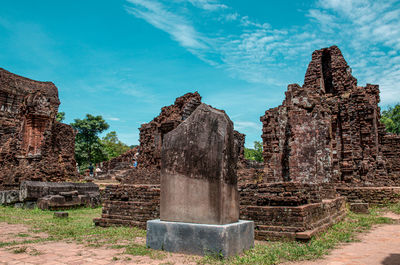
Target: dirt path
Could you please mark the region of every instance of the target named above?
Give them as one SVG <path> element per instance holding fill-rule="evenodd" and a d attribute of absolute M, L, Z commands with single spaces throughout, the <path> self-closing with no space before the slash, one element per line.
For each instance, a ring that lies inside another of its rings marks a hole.
<path fill-rule="evenodd" d="M 337 249 L 333 250 L 331 254 L 320 260 L 289 263 L 285 265 L 376 265 L 380 264 L 385 265 L 400 265 L 400 224 L 396 224 L 392 225 L 384 225 L 373 228 L 369 233 L 360 235 L 360 242 L 346 244 Z M 400 216 L 392 213 L 387 213 L 383 216 L 400 221 Z"/>
<path fill-rule="evenodd" d="M 45 265 L 50 264 L 80 264 L 150 264 L 196 264 L 195 260 L 199 258 L 180 254 L 162 253 L 161 257 L 157 257 L 153 259 L 148 256 L 135 256 L 123 254 L 123 249 L 118 249 L 102 248 L 86 247 L 82 245 L 74 243 L 70 243 L 62 241 L 56 242 L 22 243 L 25 241 L 46 239 L 47 235 L 43 233 L 38 234 L 30 232 L 27 226 L 16 224 L 0 223 L 0 264 L 41 264 Z M 1 243 L 14 242 L 19 244 L 10 246 L 1 246 Z"/>

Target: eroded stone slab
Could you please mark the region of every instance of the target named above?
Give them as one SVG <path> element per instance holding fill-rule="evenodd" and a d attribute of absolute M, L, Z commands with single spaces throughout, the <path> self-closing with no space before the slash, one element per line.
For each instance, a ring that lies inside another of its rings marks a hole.
<path fill-rule="evenodd" d="M 237 153 L 235 146 L 233 124 L 225 112 L 217 110 L 205 104 L 201 104 L 190 116 L 175 129 L 164 136 L 161 165 L 161 196 L 160 219 L 166 221 L 172 221 L 211 224 L 223 224 L 237 222 L 239 218 L 239 198 L 237 188 L 237 178 L 236 174 L 237 160 Z"/>

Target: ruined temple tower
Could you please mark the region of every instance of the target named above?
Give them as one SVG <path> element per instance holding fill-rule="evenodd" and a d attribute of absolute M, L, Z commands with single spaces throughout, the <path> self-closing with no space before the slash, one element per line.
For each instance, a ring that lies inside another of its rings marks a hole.
<path fill-rule="evenodd" d="M 383 143 L 385 134 L 384 127 L 380 122 L 379 93 L 378 85 L 368 84 L 364 87 L 358 86 L 357 81 L 352 75 L 351 70 L 337 46 L 314 51 L 306 73 L 303 86 L 296 84 L 289 85 L 284 102 L 281 106 L 268 110 L 261 118 L 263 125 L 263 137 L 265 169 L 265 177 L 267 182 L 291 181 L 306 183 L 338 183 L 356 185 L 393 185 L 400 182 L 399 178 L 393 176 L 394 172 L 387 163 L 398 162 L 385 160 L 383 153 Z"/>
<path fill-rule="evenodd" d="M 56 86 L 50 82 L 40 82 L 16 75 L 0 68 L 0 190 L 6 190 L 18 188 L 20 183 L 25 180 L 56 181 L 64 181 L 69 178 L 73 178 L 77 175 L 74 154 L 75 137 L 73 129 L 68 125 L 56 121 L 55 119 L 60 103 Z"/>

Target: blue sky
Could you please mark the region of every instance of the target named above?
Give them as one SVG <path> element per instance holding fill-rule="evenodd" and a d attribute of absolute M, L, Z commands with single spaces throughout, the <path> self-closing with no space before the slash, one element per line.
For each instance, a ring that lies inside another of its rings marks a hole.
<path fill-rule="evenodd" d="M 279 1 L 265 0 L 102 0 L 69 1 L 59 0 L 17 0 L 9 1 L 3 0 L 0 11 L 0 66 L 12 72 L 37 80 L 54 82 L 58 88 L 61 102 L 60 110 L 66 112 L 66 124 L 77 118 L 83 118 L 86 113 L 103 116 L 110 125 L 110 130 L 115 130 L 122 141 L 131 144 L 137 144 L 139 135 L 137 128 L 159 114 L 161 106 L 172 104 L 175 98 L 189 92 L 199 91 L 203 98 L 203 102 L 226 111 L 235 124 L 236 129 L 246 134 L 246 146 L 251 147 L 256 140 L 261 140 L 261 125 L 259 118 L 267 109 L 281 105 L 288 84 L 295 83 L 302 85 L 305 72 L 313 50 L 337 44 L 342 51 L 360 85 L 375 83 L 381 86 L 381 107 L 400 102 L 400 1 L 386 0 L 325 0 L 305 1 L 283 0 Z"/>

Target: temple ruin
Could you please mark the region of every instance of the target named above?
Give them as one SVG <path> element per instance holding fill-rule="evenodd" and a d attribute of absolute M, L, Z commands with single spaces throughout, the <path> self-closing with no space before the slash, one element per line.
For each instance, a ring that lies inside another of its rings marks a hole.
<path fill-rule="evenodd" d="M 171 131 L 188 118 L 201 103 L 201 96 L 196 92 L 194 93 L 188 93 L 176 99 L 173 105 L 168 106 L 161 108 L 161 113 L 150 122 L 144 124 L 139 128 L 140 134 L 140 142 L 137 159 L 138 163 L 137 168 L 130 169 L 125 172 L 125 176 L 121 178 L 121 185 L 107 186 L 104 193 L 105 194 L 102 218 L 95 219 L 95 223 L 102 226 L 117 225 L 135 225 L 145 229 L 147 220 L 159 217 L 160 190 L 160 186 L 161 151 L 164 135 Z M 235 149 L 238 154 L 238 159 L 243 165 L 244 157 L 244 143 L 245 135 L 234 130 Z M 118 167 L 117 164 L 112 167 Z"/>
<path fill-rule="evenodd" d="M 379 94 L 379 86 L 368 84 L 364 87 L 358 86 L 357 81 L 351 74 L 351 70 L 338 47 L 333 46 L 314 52 L 306 73 L 303 87 L 296 84 L 289 85 L 285 100 L 281 106 L 269 110 L 260 118 L 263 124 L 264 170 L 265 181 L 270 183 L 283 181 L 320 184 L 329 183 L 334 184 L 339 192 L 349 198 L 352 191 L 359 193 L 379 192 L 376 188 L 385 193 L 400 185 L 399 164 L 400 136 L 386 133 L 384 126 L 380 121 Z M 363 198 L 366 202 L 378 202 L 368 195 Z"/>
<path fill-rule="evenodd" d="M 360 202 L 378 204 L 398 201 L 400 197 L 400 136 L 386 133 L 384 126 L 380 121 L 379 94 L 379 86 L 368 84 L 364 87 L 358 86 L 357 81 L 351 74 L 351 70 L 338 47 L 332 46 L 314 52 L 306 73 L 303 86 L 292 84 L 288 86 L 286 97 L 281 106 L 269 110 L 260 118 L 263 125 L 262 135 L 264 164 L 250 163 L 242 158 L 238 160 L 238 183 L 240 210 L 240 218 L 254 221 L 256 239 L 309 239 L 314 235 L 342 219 L 346 215 L 345 202 Z M 94 220 L 97 225 L 133 225 L 145 228 L 145 221 L 159 217 L 160 182 L 159 175 L 161 148 L 164 135 L 178 126 L 201 103 L 198 93 L 189 94 L 177 99 L 174 105 L 163 108 L 161 114 L 151 122 L 140 127 L 139 169 L 123 181 L 125 185 L 107 186 L 102 218 Z M 234 133 L 239 155 L 244 144 L 244 135 Z"/>
<path fill-rule="evenodd" d="M 71 126 L 56 121 L 56 115 L 60 104 L 57 87 L 52 82 L 40 82 L 16 75 L 0 68 L 0 190 L 10 190 L 17 189 L 23 181 L 29 180 L 38 181 L 49 181 L 56 182 L 74 178 L 77 174 L 74 154 L 75 134 Z"/>

